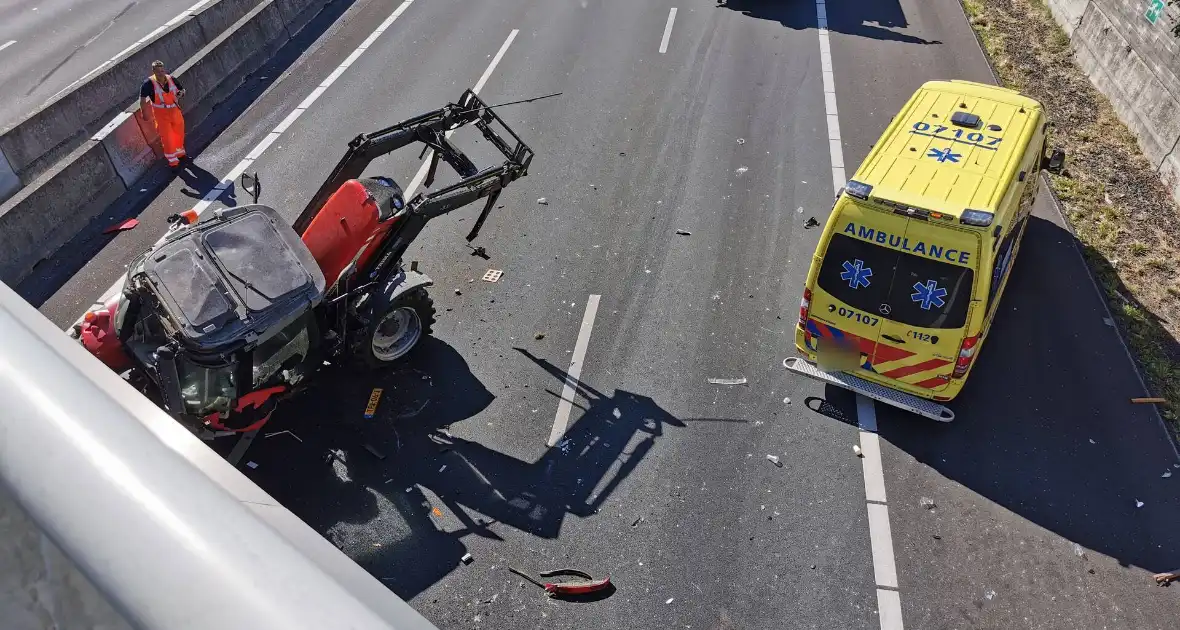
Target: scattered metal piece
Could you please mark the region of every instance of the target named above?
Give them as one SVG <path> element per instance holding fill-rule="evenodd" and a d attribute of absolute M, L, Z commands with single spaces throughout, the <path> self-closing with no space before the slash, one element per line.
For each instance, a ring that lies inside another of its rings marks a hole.
<path fill-rule="evenodd" d="M 1167 586 L 1172 582 L 1180 579 L 1180 568 L 1172 571 L 1155 574 L 1153 577 L 1157 584 L 1163 586 Z"/>
<path fill-rule="evenodd" d="M 936 534 L 932 537 L 936 540 L 941 540 L 941 536 Z"/>
<path fill-rule="evenodd" d="M 455 295 L 460 296 L 462 295 L 462 291 L 458 289 L 455 289 Z"/>
<path fill-rule="evenodd" d="M 1165 470 L 1165 471 L 1161 476 L 1161 478 L 1170 478 L 1173 474 L 1171 470 Z"/>
<path fill-rule="evenodd" d="M 367 443 L 363 445 L 368 452 L 379 460 L 383 460 L 386 459 L 386 456 L 371 445 Z"/>
<path fill-rule="evenodd" d="M 503 270 L 488 269 L 485 273 L 482 278 L 483 281 L 494 283 L 498 281 L 503 275 Z"/>
<path fill-rule="evenodd" d="M 292 432 L 288 430 L 283 430 L 269 433 L 264 435 L 265 439 L 279 435 L 287 434 L 289 435 L 301 443 L 304 441 Z"/>
<path fill-rule="evenodd" d="M 677 235 L 685 236 L 689 236 L 692 234 L 690 231 L 682 229 L 677 229 L 676 232 Z"/>
<path fill-rule="evenodd" d="M 635 527 L 646 519 L 641 515 L 634 520 L 630 526 Z"/>
<path fill-rule="evenodd" d="M 933 499 L 926 497 L 922 497 L 920 500 L 920 505 L 927 510 L 931 510 L 935 509 L 936 505 Z"/>
<path fill-rule="evenodd" d="M 471 564 L 473 561 L 473 557 L 471 553 L 466 553 L 464 554 L 466 555 L 462 556 L 461 561 L 465 564 Z"/>
<path fill-rule="evenodd" d="M 748 172 L 749 168 L 745 166 L 739 166 L 735 171 L 736 174 L 740 176 L 747 172 Z"/>
<path fill-rule="evenodd" d="M 537 204 L 544 205 L 548 205 L 548 201 L 546 197 L 542 197 L 537 200 Z"/>
<path fill-rule="evenodd" d="M 1167 403 L 1166 399 L 1161 397 L 1143 397 L 1139 398 L 1132 398 L 1130 402 L 1137 404 L 1144 404 Z"/>
<path fill-rule="evenodd" d="M 246 464 L 248 468 L 255 469 L 259 468 L 257 463 L 253 461 L 250 461 Z"/>
<path fill-rule="evenodd" d="M 746 140 L 743 138 L 739 138 L 735 141 L 740 145 L 745 144 Z"/>
<path fill-rule="evenodd" d="M 674 596 L 673 598 L 668 598 L 665 603 L 667 606 L 667 604 L 671 604 L 674 600 Z"/>
<path fill-rule="evenodd" d="M 1073 543 L 1073 550 L 1076 556 L 1083 559 L 1087 557 L 1084 549 L 1081 545 L 1077 543 Z"/>
<path fill-rule="evenodd" d="M 1115 323 L 1113 319 L 1108 317 L 1104 318 L 1103 319 L 1104 324 L 1110 327 L 1114 327 Z"/>
<path fill-rule="evenodd" d="M 471 255 L 480 257 L 486 260 L 490 258 L 484 246 L 477 246 L 471 248 L 472 250 Z"/>
<path fill-rule="evenodd" d="M 783 403 L 788 405 L 791 404 L 791 400 L 788 396 L 783 399 Z"/>
<path fill-rule="evenodd" d="M 744 377 L 739 377 L 737 378 L 708 378 L 707 380 L 710 384 L 723 385 L 738 385 L 745 384 L 749 381 Z"/>
<path fill-rule="evenodd" d="M 1136 508 L 1142 508 L 1145 504 L 1145 503 L 1136 499 Z"/>
<path fill-rule="evenodd" d="M 1093 439 L 1092 438 L 1088 440 L 1090 443 L 1095 445 L 1098 443 Z"/>
<path fill-rule="evenodd" d="M 445 464 L 440 467 L 439 472 L 440 473 L 444 472 L 447 467 Z"/>
<path fill-rule="evenodd" d="M 537 575 L 542 578 L 567 577 L 577 578 L 575 580 L 560 582 L 542 582 L 513 567 L 508 567 L 509 571 L 544 589 L 552 597 L 563 595 L 581 595 L 606 589 L 611 585 L 609 576 L 602 579 L 595 579 L 588 573 L 573 569 L 560 569 L 542 572 Z"/>
<path fill-rule="evenodd" d="M 131 218 L 109 227 L 104 230 L 102 234 L 109 234 L 115 232 L 125 231 L 133 229 L 140 223 L 137 219 Z"/>
<path fill-rule="evenodd" d="M 804 229 L 810 229 L 818 226 L 821 224 L 813 217 L 809 217 L 804 225 Z"/>
<path fill-rule="evenodd" d="M 765 458 L 777 467 L 783 467 L 783 464 L 778 456 L 767 454 Z"/>

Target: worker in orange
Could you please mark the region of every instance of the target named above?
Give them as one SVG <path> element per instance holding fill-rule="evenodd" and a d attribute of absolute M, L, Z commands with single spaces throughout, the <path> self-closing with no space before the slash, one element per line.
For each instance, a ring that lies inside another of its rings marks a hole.
<path fill-rule="evenodd" d="M 152 73 L 142 85 L 140 94 L 143 110 L 151 109 L 164 153 L 169 165 L 174 168 L 179 166 L 180 160 L 186 158 L 184 143 L 185 130 L 183 116 L 179 107 L 179 100 L 185 93 L 183 86 L 172 76 L 165 72 L 163 61 L 153 61 L 152 66 Z"/>

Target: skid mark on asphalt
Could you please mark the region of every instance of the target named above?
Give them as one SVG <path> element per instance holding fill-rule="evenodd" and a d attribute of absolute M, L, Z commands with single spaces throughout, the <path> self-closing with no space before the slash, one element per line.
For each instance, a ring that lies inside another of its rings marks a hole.
<path fill-rule="evenodd" d="M 874 403 L 864 396 L 857 395 L 857 411 L 868 517 L 880 626 L 882 630 L 904 630 L 893 544 L 889 518 Z M 833 191 L 840 190 L 846 182 L 828 27 L 826 0 L 817 0 L 816 6 L 822 77 L 832 174 Z"/>

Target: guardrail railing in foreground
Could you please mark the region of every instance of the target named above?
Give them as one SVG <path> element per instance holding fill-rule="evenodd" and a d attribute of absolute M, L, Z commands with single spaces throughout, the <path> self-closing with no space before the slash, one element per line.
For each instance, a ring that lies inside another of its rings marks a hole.
<path fill-rule="evenodd" d="M 381 629 L 433 630 L 437 628 L 208 448 L 72 340 L 6 286 L 0 282 L 0 479 L 29 515 L 134 627 L 150 630 Z"/>

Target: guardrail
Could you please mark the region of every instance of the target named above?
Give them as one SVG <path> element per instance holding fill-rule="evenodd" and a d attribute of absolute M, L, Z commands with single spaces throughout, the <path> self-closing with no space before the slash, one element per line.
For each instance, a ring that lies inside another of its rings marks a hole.
<path fill-rule="evenodd" d="M 321 630 L 329 628 L 433 630 L 437 628 L 137 392 L 5 286 L 0 283 L 0 410 L 0 477 L 18 503 L 133 627 L 151 630 L 244 629 Z"/>

